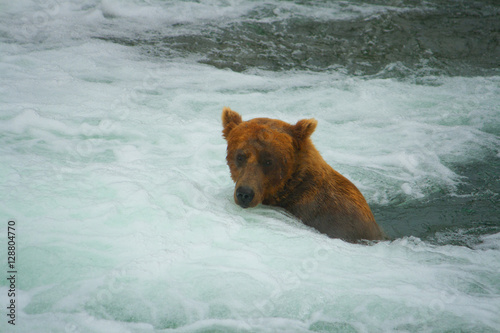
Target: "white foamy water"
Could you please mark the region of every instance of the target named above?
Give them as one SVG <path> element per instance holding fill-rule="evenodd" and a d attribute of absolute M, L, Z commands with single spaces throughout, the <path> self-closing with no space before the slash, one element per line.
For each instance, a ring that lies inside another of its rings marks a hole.
<path fill-rule="evenodd" d="M 423 200 L 439 193 L 443 198 L 463 196 L 457 188 L 467 180 L 452 167 L 499 157 L 500 80 L 499 76 L 406 78 L 402 80 L 349 76 L 340 72 L 270 72 L 255 70 L 239 73 L 199 64 L 194 57 L 153 58 L 141 52 L 140 47 L 114 44 L 94 37 L 105 31 L 125 36 L 148 30 L 145 20 L 156 26 L 195 22 L 202 25 L 216 19 L 232 21 L 256 8 L 253 2 L 244 1 L 227 4 L 216 1 L 165 3 L 153 1 L 81 1 L 70 4 L 19 2 L 1 5 L 0 28 L 0 234 L 1 244 L 6 244 L 8 220 L 16 221 L 16 326 L 7 324 L 8 282 L 5 277 L 0 284 L 1 332 L 407 332 L 475 331 L 494 332 L 500 330 L 500 234 L 481 235 L 477 246 L 438 245 L 411 235 L 398 235 L 395 240 L 367 246 L 350 244 L 321 235 L 277 209 L 262 206 L 245 211 L 233 203 L 233 186 L 225 160 L 225 143 L 221 135 L 220 114 L 223 106 L 229 106 L 247 118 L 266 116 L 292 122 L 313 116 L 320 122 L 312 138 L 325 160 L 359 187 L 371 205 L 381 206 Z M 317 8 L 273 2 L 277 16 L 315 13 L 335 16 L 335 6 Z M 353 6 L 337 15 L 372 15 L 386 7 Z M 1 276 L 7 277 L 7 245 L 0 250 Z M 498 193 L 491 193 L 492 207 L 497 204 Z M 20 31 L 21 22 L 32 23 Z"/>

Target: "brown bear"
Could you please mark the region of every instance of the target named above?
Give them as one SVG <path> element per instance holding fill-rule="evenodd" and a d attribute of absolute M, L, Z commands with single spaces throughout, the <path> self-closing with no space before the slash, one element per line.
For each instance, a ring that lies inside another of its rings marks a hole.
<path fill-rule="evenodd" d="M 338 238 L 352 242 L 363 240 L 381 240 L 386 238 L 376 222 L 367 202 L 355 185 L 328 165 L 317 151 L 310 138 L 317 125 L 316 119 L 303 119 L 292 125 L 280 120 L 264 118 L 257 118 L 243 122 L 240 114 L 226 107 L 222 111 L 223 136 L 227 141 L 227 161 L 232 178 L 235 183 L 234 201 L 243 208 L 254 207 L 261 203 L 267 205 L 282 207 L 297 217 L 304 223 L 333 238 Z"/>

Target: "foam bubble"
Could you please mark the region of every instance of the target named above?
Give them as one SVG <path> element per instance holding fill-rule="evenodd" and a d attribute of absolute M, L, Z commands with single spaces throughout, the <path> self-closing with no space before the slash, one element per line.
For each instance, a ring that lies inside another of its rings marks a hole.
<path fill-rule="evenodd" d="M 476 245 L 475 248 L 483 250 L 499 250 L 500 248 L 500 233 L 495 234 L 482 236 L 481 237 L 481 243 Z"/>
<path fill-rule="evenodd" d="M 40 115 L 36 110 L 30 109 L 24 109 L 21 113 L 17 115 L 13 118 L 7 121 L 2 124 L 2 131 L 11 131 L 18 134 L 24 133 L 29 131 L 33 131 L 42 130 L 60 134 L 61 135 L 75 135 L 77 132 L 73 130 L 61 121 L 40 116 Z"/>

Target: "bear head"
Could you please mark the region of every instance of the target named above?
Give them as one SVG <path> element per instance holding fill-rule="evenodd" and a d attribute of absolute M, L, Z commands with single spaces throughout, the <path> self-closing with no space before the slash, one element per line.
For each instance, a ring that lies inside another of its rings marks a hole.
<path fill-rule="evenodd" d="M 222 112 L 223 135 L 227 142 L 227 163 L 230 169 L 231 176 L 235 184 L 234 201 L 243 208 L 254 207 L 261 203 L 268 204 L 276 204 L 278 195 L 292 177 L 299 161 L 299 156 L 308 144 L 312 144 L 309 138 L 316 128 L 317 122 L 314 118 L 301 120 L 294 125 L 279 120 L 264 118 L 257 118 L 244 122 L 238 113 L 226 107 Z"/>

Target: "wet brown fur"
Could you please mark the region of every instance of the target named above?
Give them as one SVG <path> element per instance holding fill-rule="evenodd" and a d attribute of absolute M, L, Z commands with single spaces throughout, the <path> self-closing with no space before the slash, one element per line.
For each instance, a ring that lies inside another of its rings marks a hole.
<path fill-rule="evenodd" d="M 314 119 L 303 119 L 292 125 L 280 120 L 264 118 L 257 118 L 244 122 L 239 114 L 226 107 L 222 112 L 223 134 L 228 143 L 226 158 L 236 189 L 241 186 L 252 188 L 256 194 L 248 207 L 254 207 L 260 203 L 284 208 L 300 219 L 306 224 L 333 238 L 339 238 L 352 242 L 362 240 L 379 240 L 386 238 L 375 221 L 374 217 L 365 199 L 356 186 L 332 168 L 326 163 L 314 146 L 310 138 L 318 122 Z M 235 201 L 238 202 L 235 191 Z"/>

